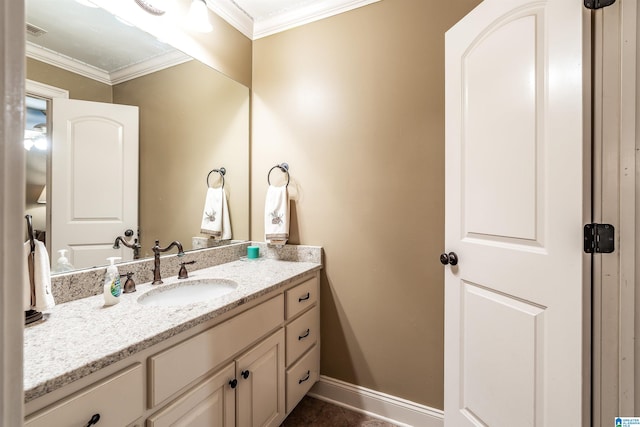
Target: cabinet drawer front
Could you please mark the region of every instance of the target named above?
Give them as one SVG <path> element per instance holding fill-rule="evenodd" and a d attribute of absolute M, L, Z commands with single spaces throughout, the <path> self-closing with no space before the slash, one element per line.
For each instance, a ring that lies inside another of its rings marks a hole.
<path fill-rule="evenodd" d="M 286 403 L 287 413 L 291 412 L 318 379 L 319 378 L 320 356 L 320 347 L 316 344 L 313 348 L 294 365 L 287 370 L 286 379 L 287 389 Z"/>
<path fill-rule="evenodd" d="M 319 307 L 316 306 L 286 326 L 286 360 L 287 366 L 291 364 L 314 344 L 318 341 L 320 324 L 319 313 Z"/>
<path fill-rule="evenodd" d="M 144 410 L 144 389 L 143 369 L 141 364 L 136 364 L 62 400 L 28 418 L 25 423 L 25 427 L 86 426 L 94 414 L 100 414 L 99 427 L 120 427 L 128 425 L 141 416 Z"/>
<path fill-rule="evenodd" d="M 156 355 L 149 358 L 150 384 L 150 407 L 157 405 L 189 384 L 205 375 L 217 367 L 221 363 L 228 359 L 278 326 L 283 322 L 283 296 L 279 295 L 212 328 Z"/>
<path fill-rule="evenodd" d="M 313 277 L 298 285 L 293 288 L 286 291 L 286 307 L 287 319 L 291 319 L 304 310 L 313 305 L 318 301 L 319 294 L 318 277 L 319 276 L 315 275 Z"/>
<path fill-rule="evenodd" d="M 147 427 L 168 427 L 181 425 L 195 427 L 233 427 L 235 423 L 235 390 L 229 385 L 229 381 L 235 377 L 235 366 L 232 362 L 223 369 L 168 406 L 152 416 L 147 421 Z"/>

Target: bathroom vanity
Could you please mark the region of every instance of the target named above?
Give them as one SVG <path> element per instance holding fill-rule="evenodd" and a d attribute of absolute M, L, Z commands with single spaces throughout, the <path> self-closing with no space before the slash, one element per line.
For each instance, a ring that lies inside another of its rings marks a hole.
<path fill-rule="evenodd" d="M 237 283 L 237 287 L 226 294 L 206 301 L 173 305 L 143 305 L 138 300 L 144 293 L 182 285 L 172 276 L 161 285 L 141 284 L 135 293 L 123 294 L 120 304 L 104 308 L 101 294 L 57 305 L 48 315 L 45 321 L 25 329 L 25 425 L 29 427 L 78 425 L 85 426 L 99 415 L 97 426 L 143 426 L 156 427 L 174 425 L 197 426 L 278 426 L 318 379 L 320 350 L 319 280 L 320 258 L 315 262 L 286 261 L 264 257 L 257 260 L 241 259 L 190 272 L 190 280 L 221 279 Z"/>

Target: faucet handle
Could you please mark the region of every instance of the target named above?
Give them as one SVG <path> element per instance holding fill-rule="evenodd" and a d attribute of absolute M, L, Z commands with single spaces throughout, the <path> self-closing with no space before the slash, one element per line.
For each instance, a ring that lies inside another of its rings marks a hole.
<path fill-rule="evenodd" d="M 124 285 L 123 289 L 123 293 L 131 293 L 136 291 L 135 283 L 132 277 L 135 274 L 132 272 L 128 272 L 130 273 L 122 274 L 119 276 L 123 278 L 126 277 L 127 279 Z"/>
<path fill-rule="evenodd" d="M 197 261 L 193 260 L 192 261 L 179 263 L 181 267 L 178 274 L 178 279 L 184 279 L 188 278 L 188 274 L 185 265 L 190 265 L 195 263 Z"/>

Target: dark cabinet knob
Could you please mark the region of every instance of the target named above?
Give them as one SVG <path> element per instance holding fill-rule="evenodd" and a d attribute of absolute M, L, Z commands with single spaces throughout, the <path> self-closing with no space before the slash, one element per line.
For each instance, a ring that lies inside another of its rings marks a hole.
<path fill-rule="evenodd" d="M 458 257 L 454 252 L 449 252 L 451 253 L 442 253 L 440 256 L 440 262 L 444 265 L 449 265 L 453 266 L 457 265 L 459 260 Z"/>
<path fill-rule="evenodd" d="M 134 233 L 132 229 L 127 229 L 124 233 L 125 236 L 127 237 L 131 237 L 135 234 Z"/>
<path fill-rule="evenodd" d="M 93 415 L 87 424 L 86 427 L 89 427 L 95 425 L 99 422 L 100 418 L 100 414 L 98 413 L 97 413 Z"/>
<path fill-rule="evenodd" d="M 250 372 L 247 370 L 245 370 L 241 372 L 241 376 L 245 379 L 246 379 L 250 376 Z"/>
<path fill-rule="evenodd" d="M 238 382 L 237 379 L 233 379 L 229 381 L 229 384 L 232 389 L 235 389 L 237 385 Z"/>

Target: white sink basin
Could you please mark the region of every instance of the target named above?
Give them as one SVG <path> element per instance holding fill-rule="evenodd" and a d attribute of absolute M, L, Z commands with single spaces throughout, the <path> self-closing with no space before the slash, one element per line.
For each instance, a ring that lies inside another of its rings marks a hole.
<path fill-rule="evenodd" d="M 190 279 L 167 285 L 154 289 L 140 296 L 137 301 L 141 304 L 145 305 L 160 306 L 177 306 L 206 301 L 225 295 L 235 290 L 238 286 L 236 282 L 224 279 Z"/>

